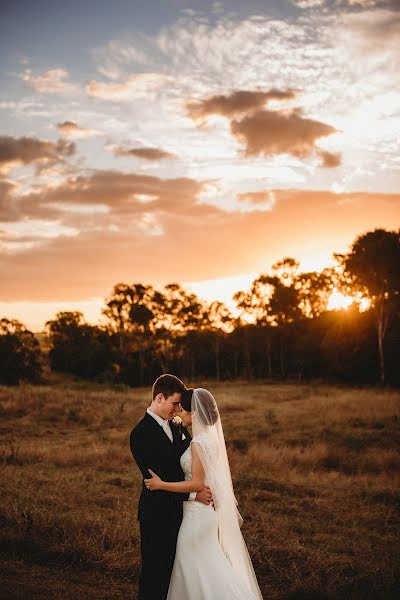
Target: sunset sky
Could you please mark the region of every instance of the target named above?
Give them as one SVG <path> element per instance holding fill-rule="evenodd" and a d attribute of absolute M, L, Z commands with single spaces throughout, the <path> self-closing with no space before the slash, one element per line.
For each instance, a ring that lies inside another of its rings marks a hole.
<path fill-rule="evenodd" d="M 257 275 L 285 256 L 297 257 L 303 270 L 321 269 L 330 263 L 332 252 L 347 250 L 357 235 L 377 227 L 400 228 L 400 4 L 399 0 L 234 0 L 220 2 L 165 0 L 101 0 L 79 1 L 40 0 L 9 2 L 1 14 L 0 177 L 0 317 L 17 318 L 36 332 L 59 310 L 81 310 L 92 324 L 98 322 L 102 305 L 116 283 L 147 283 L 157 286 L 178 281 L 204 298 L 228 301 L 235 291 L 246 288 Z"/>

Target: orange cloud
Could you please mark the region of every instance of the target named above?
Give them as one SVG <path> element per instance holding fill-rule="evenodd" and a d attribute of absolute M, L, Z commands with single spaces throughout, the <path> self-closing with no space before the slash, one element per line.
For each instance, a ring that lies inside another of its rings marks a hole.
<path fill-rule="evenodd" d="M 341 163 L 341 154 L 339 153 L 333 153 L 326 151 L 318 150 L 318 154 L 322 160 L 321 165 L 322 167 L 329 168 L 334 168 L 338 167 Z"/>
<path fill-rule="evenodd" d="M 111 210 L 103 214 L 64 214 L 64 226 L 76 225 L 81 231 L 73 236 L 61 235 L 57 238 L 45 239 L 33 247 L 0 255 L 0 268 L 2 275 L 0 301 L 30 300 L 34 301 L 75 300 L 106 296 L 116 281 L 139 281 L 158 284 L 174 281 L 196 281 L 253 272 L 264 272 L 277 260 L 287 255 L 302 259 L 345 249 L 359 233 L 376 227 L 393 228 L 400 220 L 400 195 L 356 193 L 350 194 L 336 194 L 324 191 L 272 190 L 276 201 L 272 210 L 255 210 L 248 212 L 228 212 L 218 207 L 200 203 L 198 197 L 202 183 L 184 179 L 172 181 L 113 172 L 102 172 L 90 177 L 71 180 L 57 191 L 49 190 L 40 197 L 31 194 L 25 198 L 24 211 L 40 200 L 43 211 L 46 203 L 74 201 L 78 206 L 90 202 L 107 202 Z M 143 203 L 129 195 L 138 193 L 158 196 L 156 200 Z M 3 225 L 0 240 L 6 241 L 7 228 Z M 25 225 L 24 234 L 29 236 Z"/>
<path fill-rule="evenodd" d="M 267 204 L 271 209 L 274 205 L 276 200 L 273 191 L 269 190 L 270 191 L 260 191 L 254 192 L 238 193 L 237 196 L 238 200 L 242 202 L 247 202 L 254 205 L 263 205 Z"/>
<path fill-rule="evenodd" d="M 70 156 L 75 152 L 75 145 L 62 140 L 55 142 L 46 141 L 35 138 L 27 137 L 16 138 L 9 136 L 0 136 L 0 173 L 5 173 L 14 166 L 30 164 L 33 163 L 45 165 L 52 164 L 63 161 L 65 157 Z"/>
<path fill-rule="evenodd" d="M 344 13 L 341 22 L 341 27 L 335 29 L 335 39 L 346 46 L 353 59 L 364 66 L 364 61 L 369 64 L 373 57 L 380 57 L 382 61 L 380 68 L 380 76 L 399 72 L 399 61 L 398 42 L 400 34 L 400 13 L 398 0 L 384 0 L 380 1 L 358 0 L 344 0 L 350 4 L 356 5 L 368 10 L 356 10 Z"/>
<path fill-rule="evenodd" d="M 59 94 L 70 93 L 76 91 L 76 86 L 73 84 L 67 81 L 69 74 L 65 69 L 59 68 L 55 68 L 47 71 L 39 75 L 35 76 L 32 73 L 31 69 L 26 69 L 21 75 L 21 79 L 35 91 L 39 93 L 55 93 Z"/>
<path fill-rule="evenodd" d="M 158 90 L 172 80 L 172 77 L 158 73 L 139 73 L 128 77 L 124 82 L 120 83 L 115 82 L 109 83 L 105 83 L 94 80 L 88 81 L 86 85 L 86 93 L 90 96 L 98 97 L 105 100 L 116 101 L 128 101 L 138 96 L 142 97 Z"/>
<path fill-rule="evenodd" d="M 141 148 L 137 148 L 127 149 L 120 147 L 113 148 L 114 153 L 118 156 L 130 156 L 140 158 L 151 161 L 155 161 L 167 159 L 175 159 L 176 155 L 158 148 L 147 147 Z"/>
<path fill-rule="evenodd" d="M 85 226 L 84 215 L 77 212 L 82 207 L 92 208 L 92 213 L 88 213 L 88 221 L 97 226 L 108 226 L 114 216 L 119 220 L 129 216 L 133 219 L 138 215 L 152 211 L 160 211 L 164 214 L 178 212 L 184 215 L 188 211 L 194 210 L 197 197 L 203 189 L 204 184 L 190 178 L 162 179 L 153 176 L 124 173 L 117 171 L 98 171 L 93 174 L 86 176 L 71 177 L 58 185 L 32 192 L 18 197 L 19 221 L 28 217 L 34 219 L 64 219 L 66 225 Z M 105 206 L 108 210 L 106 214 L 95 214 L 97 205 Z M 199 219 L 202 205 L 198 205 Z M 68 207 L 72 207 L 71 214 L 68 213 Z M 112 215 L 111 220 L 108 213 Z"/>
<path fill-rule="evenodd" d="M 18 220 L 18 212 L 16 209 L 14 198 L 14 194 L 18 188 L 17 184 L 11 181 L 4 179 L 0 179 L 0 223 L 9 221 L 13 222 Z"/>
<path fill-rule="evenodd" d="M 202 119 L 213 114 L 217 114 L 227 117 L 230 121 L 231 133 L 244 144 L 244 156 L 271 156 L 279 154 L 290 154 L 298 158 L 305 158 L 317 150 L 316 143 L 319 139 L 335 133 L 336 129 L 329 125 L 303 116 L 301 109 L 297 108 L 288 110 L 271 110 L 262 107 L 272 100 L 291 100 L 297 96 L 298 91 L 290 89 L 286 90 L 273 89 L 266 92 L 258 91 L 237 91 L 228 96 L 220 95 L 212 96 L 197 102 L 187 104 L 188 115 L 193 119 Z M 322 159 L 322 166 L 327 167 L 339 166 L 340 162 L 340 156 L 327 152 L 318 151 Z"/>
<path fill-rule="evenodd" d="M 376 0 L 346 0 L 347 4 L 351 6 L 359 6 L 363 8 L 368 8 L 376 6 L 379 2 Z"/>
<path fill-rule="evenodd" d="M 98 131 L 86 128 L 80 126 L 76 123 L 72 121 L 65 121 L 62 123 L 58 123 L 57 128 L 61 136 L 71 139 L 76 139 L 90 137 L 99 135 Z"/>
<path fill-rule="evenodd" d="M 328 136 L 336 132 L 335 128 L 318 121 L 303 117 L 300 110 L 283 111 L 260 110 L 244 117 L 240 120 L 232 120 L 231 125 L 231 131 L 245 146 L 244 152 L 246 156 L 256 156 L 260 155 L 269 156 L 285 153 L 292 155 L 298 158 L 304 158 L 310 155 L 315 149 L 315 145 L 318 139 Z"/>
<path fill-rule="evenodd" d="M 198 119 L 206 117 L 212 114 L 217 114 L 229 117 L 239 114 L 245 113 L 255 109 L 263 107 L 266 103 L 272 100 L 290 100 L 296 98 L 296 90 L 282 90 L 272 89 L 266 92 L 241 90 L 228 95 L 217 95 L 195 102 L 191 102 L 187 104 L 187 111 L 189 116 L 193 119 Z"/>

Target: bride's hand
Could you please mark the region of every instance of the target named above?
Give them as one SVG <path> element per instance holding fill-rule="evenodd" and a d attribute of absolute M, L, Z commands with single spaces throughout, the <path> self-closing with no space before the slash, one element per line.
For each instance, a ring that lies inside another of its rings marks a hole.
<path fill-rule="evenodd" d="M 148 470 L 152 476 L 152 477 L 148 479 L 144 479 L 144 483 L 145 483 L 147 489 L 151 491 L 158 490 L 162 489 L 162 483 L 163 483 L 160 477 L 153 471 L 149 468 L 148 469 Z"/>

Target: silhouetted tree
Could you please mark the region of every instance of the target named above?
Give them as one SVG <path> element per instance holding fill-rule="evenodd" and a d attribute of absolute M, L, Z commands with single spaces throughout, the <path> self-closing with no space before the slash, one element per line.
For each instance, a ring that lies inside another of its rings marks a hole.
<path fill-rule="evenodd" d="M 121 361 L 126 363 L 127 354 L 135 355 L 138 359 L 138 375 L 140 384 L 144 384 L 146 379 L 145 372 L 155 360 L 159 362 L 161 372 L 169 371 L 178 350 L 182 345 L 177 340 L 188 332 L 202 327 L 203 313 L 203 306 L 196 296 L 187 292 L 181 285 L 173 283 L 166 285 L 162 291 L 138 283 L 130 285 L 120 283 L 114 287 L 112 294 L 107 300 L 103 313 L 109 320 L 109 328 L 118 335 Z M 129 368 L 133 369 L 133 355 L 129 363 Z"/>
<path fill-rule="evenodd" d="M 274 287 L 269 304 L 269 311 L 272 324 L 277 326 L 280 334 L 279 341 L 280 372 L 283 377 L 286 375 L 286 362 L 285 358 L 287 337 L 290 329 L 290 325 L 301 318 L 300 300 L 298 291 L 292 282 L 290 285 L 285 285 L 282 281 L 275 277 L 269 279 L 270 284 Z"/>
<path fill-rule="evenodd" d="M 281 260 L 273 264 L 272 269 L 279 281 L 286 286 L 290 287 L 295 281 L 300 264 L 297 260 L 291 257 L 286 257 Z"/>
<path fill-rule="evenodd" d="M 301 317 L 300 301 L 299 292 L 295 284 L 299 263 L 291 257 L 287 257 L 271 266 L 276 275 L 264 275 L 259 277 L 258 282 L 264 286 L 268 286 L 271 291 L 266 309 L 268 321 L 272 327 L 277 327 L 279 332 L 279 355 L 280 373 L 283 378 L 286 374 L 285 356 L 286 350 L 286 340 L 289 330 L 289 325 Z"/>
<path fill-rule="evenodd" d="M 129 285 L 120 283 L 115 285 L 110 296 L 106 301 L 106 305 L 102 312 L 109 320 L 109 326 L 112 331 L 118 334 L 120 350 L 123 351 L 126 341 L 131 338 L 133 333 L 150 331 L 151 325 L 155 317 L 152 307 L 154 303 L 154 289 L 150 286 L 146 286 L 138 283 Z"/>
<path fill-rule="evenodd" d="M 163 360 L 164 372 L 168 370 L 174 353 L 176 353 L 178 346 L 182 350 L 185 345 L 177 342 L 183 337 L 185 337 L 189 332 L 201 330 L 203 326 L 203 308 L 202 304 L 195 294 L 189 293 L 180 285 L 176 283 L 172 283 L 165 286 L 162 292 L 164 301 L 160 308 L 157 326 L 163 341 Z M 192 353 L 191 362 L 191 373 L 195 372 L 196 353 Z M 195 336 L 190 335 L 187 339 L 187 344 L 192 345 Z"/>
<path fill-rule="evenodd" d="M 195 294 L 189 293 L 180 285 L 176 283 L 172 283 L 165 286 L 163 293 L 164 294 L 165 302 L 163 309 L 164 313 L 162 317 L 164 321 L 163 326 L 170 332 L 181 332 L 201 328 L 203 316 L 203 307 L 200 301 Z"/>
<path fill-rule="evenodd" d="M 248 291 L 239 291 L 234 297 L 239 314 L 234 317 L 223 303 L 216 301 L 210 304 L 184 289 L 180 284 L 172 283 L 158 290 L 149 285 L 120 283 L 116 285 L 106 303 L 103 313 L 109 321 L 106 330 L 86 324 L 81 313 L 59 313 L 55 319 L 47 324 L 52 343 L 50 355 L 53 368 L 89 377 L 118 372 L 119 380 L 134 385 L 148 385 L 162 372 L 172 371 L 186 380 L 207 377 L 271 377 L 276 373 L 283 377 L 295 373 L 310 379 L 317 377 L 356 383 L 376 383 L 379 374 L 382 383 L 400 384 L 398 364 L 400 352 L 400 266 L 399 233 L 377 230 L 358 237 L 348 255 L 334 255 L 337 264 L 320 272 L 299 273 L 299 263 L 293 258 L 287 257 L 273 265 L 271 273 L 262 274 L 255 279 Z M 346 310 L 327 310 L 332 292 L 339 292 L 354 299 L 353 305 Z M 364 301 L 368 296 L 371 308 Z"/>
<path fill-rule="evenodd" d="M 240 313 L 237 325 L 243 328 L 243 333 L 245 345 L 244 350 L 246 358 L 247 371 L 251 373 L 250 356 L 250 351 L 248 345 L 248 340 L 249 336 L 248 331 L 245 327 L 250 322 L 263 329 L 265 338 L 265 342 L 267 362 L 267 375 L 270 379 L 273 375 L 272 362 L 272 339 L 273 335 L 271 329 L 270 307 L 269 302 L 273 291 L 273 287 L 270 283 L 267 275 L 260 275 L 260 277 L 253 281 L 251 289 L 247 292 L 240 291 L 235 294 L 233 298 Z"/>
<path fill-rule="evenodd" d="M 355 304 L 346 309 L 328 311 L 321 317 L 321 329 L 322 335 L 320 347 L 320 353 L 324 363 L 320 366 L 320 375 L 332 380 L 340 380 L 349 383 L 376 383 L 376 366 L 377 354 L 372 311 L 360 313 Z"/>
<path fill-rule="evenodd" d="M 75 374 L 83 377 L 92 378 L 107 374 L 111 377 L 115 371 L 114 366 L 114 356 L 111 337 L 106 331 L 95 326 L 88 325 L 84 320 L 83 314 L 79 311 L 71 312 L 58 312 L 56 318 L 46 322 L 46 328 L 49 336 L 51 347 L 49 354 L 51 368 L 56 371 Z"/>
<path fill-rule="evenodd" d="M 400 304 L 400 232 L 377 229 L 360 236 L 356 239 L 349 254 L 345 256 L 344 264 L 347 272 L 352 276 L 355 287 L 367 293 L 376 316 L 379 357 L 380 377 L 382 385 L 386 383 L 384 340 L 392 319 L 399 310 Z"/>
<path fill-rule="evenodd" d="M 122 371 L 126 373 L 127 365 L 127 357 L 130 353 L 129 368 L 132 368 L 132 360 L 137 356 L 139 384 L 143 385 L 145 381 L 145 371 L 151 361 L 151 356 L 156 350 L 155 334 L 160 313 L 160 304 L 164 304 L 164 298 L 151 286 L 138 283 L 129 285 L 120 283 L 114 287 L 110 296 L 106 301 L 106 305 L 102 312 L 109 320 L 108 327 L 118 336 L 120 356 L 119 361 L 123 366 Z"/>
<path fill-rule="evenodd" d="M 227 306 L 223 302 L 214 301 L 209 306 L 205 305 L 203 312 L 203 327 L 211 332 L 214 340 L 215 364 L 215 369 L 218 382 L 221 378 L 220 359 L 221 344 L 226 334 L 233 329 L 233 317 Z"/>
<path fill-rule="evenodd" d="M 333 279 L 333 273 L 331 269 L 325 269 L 321 272 L 309 272 L 296 274 L 294 285 L 298 293 L 299 307 L 306 318 L 315 318 L 327 310 L 328 302 L 334 286 Z"/>
<path fill-rule="evenodd" d="M 27 329 L 24 324 L 17 320 L 10 320 L 3 317 L 0 321 L 0 383 L 8 385 L 17 385 L 23 381 L 35 383 L 40 383 L 42 376 L 42 357 L 39 343 L 32 332 Z"/>

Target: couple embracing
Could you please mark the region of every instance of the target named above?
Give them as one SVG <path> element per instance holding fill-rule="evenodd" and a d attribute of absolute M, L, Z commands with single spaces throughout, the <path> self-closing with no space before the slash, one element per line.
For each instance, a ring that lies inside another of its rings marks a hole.
<path fill-rule="evenodd" d="M 152 389 L 152 402 L 143 418 L 130 433 L 130 443 L 132 454 L 143 476 L 143 486 L 139 502 L 138 514 L 140 525 L 142 565 L 139 584 L 139 600 L 263 600 L 240 528 L 242 520 L 237 509 L 219 411 L 213 395 L 203 388 L 187 389 L 181 380 L 169 373 L 156 379 Z M 172 419 L 179 414 L 180 420 Z"/>

